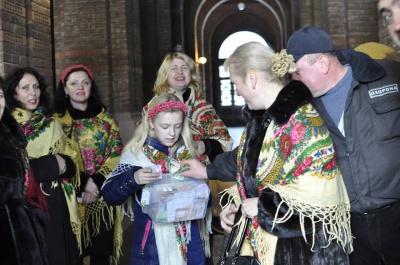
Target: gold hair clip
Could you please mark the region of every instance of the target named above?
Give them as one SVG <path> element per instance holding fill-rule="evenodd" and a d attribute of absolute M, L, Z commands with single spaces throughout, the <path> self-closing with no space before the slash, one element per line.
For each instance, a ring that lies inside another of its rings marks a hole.
<path fill-rule="evenodd" d="M 286 49 L 282 49 L 280 53 L 279 52 L 274 55 L 272 59 L 273 64 L 272 66 L 272 70 L 276 76 L 280 77 L 280 78 L 284 76 L 288 71 L 292 62 L 294 62 L 294 58 L 293 55 L 289 54 L 286 53 Z"/>

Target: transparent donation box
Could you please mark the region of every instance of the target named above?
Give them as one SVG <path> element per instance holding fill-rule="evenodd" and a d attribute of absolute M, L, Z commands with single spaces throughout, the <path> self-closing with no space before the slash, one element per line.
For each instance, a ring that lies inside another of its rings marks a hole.
<path fill-rule="evenodd" d="M 149 215 L 155 223 L 165 223 L 201 219 L 205 217 L 210 194 L 210 190 L 204 179 L 202 180 L 191 178 L 174 178 L 171 173 L 163 173 L 161 179 L 152 183 L 146 185 L 142 192 L 141 203 L 143 212 Z"/>

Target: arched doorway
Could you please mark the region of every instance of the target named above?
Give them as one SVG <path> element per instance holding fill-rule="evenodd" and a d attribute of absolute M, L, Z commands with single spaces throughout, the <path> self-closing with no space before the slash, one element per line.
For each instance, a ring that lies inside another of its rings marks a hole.
<path fill-rule="evenodd" d="M 212 103 L 224 121 L 229 126 L 242 126 L 243 122 L 241 119 L 241 106 L 232 107 L 226 114 L 221 104 L 225 98 L 225 94 L 221 94 L 220 81 L 220 67 L 224 62 L 219 57 L 219 51 L 222 44 L 230 35 L 242 31 L 251 32 L 258 35 L 269 45 L 276 50 L 283 49 L 288 37 L 293 30 L 297 14 L 292 11 L 296 9 L 296 1 L 284 0 L 262 0 L 256 1 L 252 0 L 232 1 L 224 0 L 220 1 L 212 0 L 204 0 L 198 5 L 194 23 L 195 58 L 198 63 L 198 58 L 203 56 L 207 58 L 207 63 L 200 66 L 203 79 L 203 83 L 206 99 Z M 229 93 L 232 98 L 234 98 L 234 94 L 231 89 Z M 245 42 L 252 41 L 244 38 Z"/>
<path fill-rule="evenodd" d="M 240 96 L 236 95 L 236 86 L 230 81 L 229 72 L 226 71 L 223 65 L 225 59 L 229 57 L 237 47 L 245 43 L 253 41 L 259 42 L 267 46 L 268 46 L 267 42 L 259 35 L 250 31 L 239 31 L 228 36 L 222 43 L 218 51 L 218 58 L 212 62 L 216 63 L 212 67 L 214 71 L 213 75 L 215 80 L 213 100 L 217 112 L 227 125 L 232 127 L 243 126 L 244 124 L 241 118 L 241 110 L 245 103 L 245 100 Z"/>

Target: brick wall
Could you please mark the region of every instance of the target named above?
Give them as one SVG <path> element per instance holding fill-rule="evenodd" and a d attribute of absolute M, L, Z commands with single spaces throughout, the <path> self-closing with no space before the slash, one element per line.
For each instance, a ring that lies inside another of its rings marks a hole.
<path fill-rule="evenodd" d="M 93 71 L 95 80 L 100 90 L 104 102 L 111 112 L 120 112 L 129 111 L 130 86 L 128 77 L 129 73 L 127 27 L 126 0 L 120 0 L 106 1 L 102 0 L 58 0 L 54 2 L 54 33 L 55 55 L 55 71 L 58 81 L 65 68 L 74 64 L 82 64 L 86 65 Z"/>
<path fill-rule="evenodd" d="M 377 1 L 363 0 L 344 1 L 340 0 L 323 1 L 317 0 L 306 0 L 301 2 L 301 26 L 311 24 L 322 27 L 324 29 L 329 33 L 334 41 L 337 48 L 353 48 L 362 43 L 373 41 L 379 41 L 380 30 L 379 23 L 379 17 L 377 11 Z"/>
<path fill-rule="evenodd" d="M 51 90 L 53 76 L 52 66 L 53 62 L 52 57 L 51 33 L 50 0 L 36 0 L 28 2 L 21 0 L 14 0 L 10 1 L 0 0 L 0 74 L 4 76 L 13 70 L 16 66 L 31 66 L 37 69 L 41 74 L 45 76 Z"/>

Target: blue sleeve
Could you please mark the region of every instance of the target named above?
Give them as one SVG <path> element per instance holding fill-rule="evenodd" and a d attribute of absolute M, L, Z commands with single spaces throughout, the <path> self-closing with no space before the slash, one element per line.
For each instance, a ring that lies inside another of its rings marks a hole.
<path fill-rule="evenodd" d="M 129 169 L 114 176 L 108 178 L 101 189 L 101 193 L 105 202 L 112 206 L 120 205 L 127 199 L 131 196 L 138 190 L 142 189 L 145 185 L 140 185 L 136 183 L 133 176 L 135 172 L 142 167 L 130 166 Z"/>

